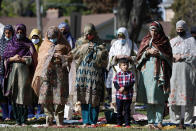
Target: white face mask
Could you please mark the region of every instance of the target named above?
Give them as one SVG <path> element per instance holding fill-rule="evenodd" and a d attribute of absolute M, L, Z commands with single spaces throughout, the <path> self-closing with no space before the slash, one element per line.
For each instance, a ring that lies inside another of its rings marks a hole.
<path fill-rule="evenodd" d="M 11 39 L 11 37 L 9 38 L 5 36 L 5 38 L 7 41 Z"/>
<path fill-rule="evenodd" d="M 37 44 L 41 41 L 38 39 L 32 39 L 32 43 L 35 44 Z"/>

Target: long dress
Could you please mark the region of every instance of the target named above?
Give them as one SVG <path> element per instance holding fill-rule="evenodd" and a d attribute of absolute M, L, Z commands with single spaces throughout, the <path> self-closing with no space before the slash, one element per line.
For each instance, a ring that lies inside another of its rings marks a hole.
<path fill-rule="evenodd" d="M 190 124 L 192 119 L 193 113 L 193 108 L 196 104 L 196 97 L 195 93 L 196 89 L 196 56 L 195 58 L 196 52 L 196 43 L 195 39 L 188 34 L 187 33 L 186 37 L 182 38 L 178 36 L 174 38 L 170 41 L 172 48 L 173 54 L 180 54 L 184 55 L 183 60 L 179 62 L 173 63 L 173 67 L 171 81 L 171 93 L 169 98 L 170 112 L 170 118 L 171 122 L 178 124 L 179 124 L 181 115 L 183 115 L 183 113 L 181 113 L 181 106 L 184 106 L 185 116 L 184 115 L 185 124 Z"/>
<path fill-rule="evenodd" d="M 48 66 L 45 71 L 43 68 L 42 71 L 42 72 L 46 73 L 42 76 L 41 75 L 42 83 L 39 92 L 39 99 L 38 103 L 41 104 L 55 104 L 59 105 L 60 104 L 64 105 L 67 101 L 68 96 L 69 94 L 68 75 L 68 62 L 66 65 L 66 61 L 62 61 L 58 62 L 58 60 L 54 57 L 53 56 L 55 53 L 59 53 L 62 55 L 67 55 L 70 49 L 66 47 L 68 46 L 64 44 L 57 44 L 56 46 L 52 46 L 53 51 L 51 52 L 49 51 L 50 54 L 53 54 L 51 59 L 52 60 L 49 60 Z M 40 51 L 41 51 L 39 55 L 38 60 L 43 60 L 40 55 L 42 54 L 43 46 Z M 47 63 L 47 59 L 45 62 Z M 47 43 L 46 41 L 44 44 Z M 40 65 L 40 63 L 37 64 Z"/>
<path fill-rule="evenodd" d="M 169 82 L 171 76 L 172 56 L 172 50 L 168 39 L 164 34 L 162 30 L 159 35 L 153 39 L 149 33 L 145 36 L 141 43 L 137 58 L 138 59 L 138 63 L 137 67 L 140 71 L 140 75 L 139 84 L 137 92 L 137 102 L 144 103 L 148 104 L 147 105 L 147 112 L 148 122 L 149 124 L 162 123 L 163 116 L 164 106 L 165 101 L 167 101 L 167 98 L 170 87 Z M 146 53 L 148 48 L 154 48 L 158 50 L 159 52 L 159 56 L 150 56 Z"/>
<path fill-rule="evenodd" d="M 148 117 L 148 123 L 161 123 L 162 121 L 164 109 L 164 104 L 166 100 L 165 93 L 162 86 L 163 86 L 164 82 L 163 75 L 163 70 L 164 69 L 160 68 L 158 76 L 155 76 L 156 61 L 158 60 L 158 61 L 160 65 L 161 60 L 154 57 L 147 58 L 145 52 L 142 57 L 138 63 L 140 64 L 147 59 L 148 59 L 143 67 L 142 67 L 140 76 L 139 85 L 137 93 L 137 101 L 140 102 L 144 103 L 148 103 L 147 107 Z M 157 116 L 155 119 L 153 112 L 156 112 L 156 116 Z M 164 56 L 161 56 L 161 59 L 165 59 Z"/>
<path fill-rule="evenodd" d="M 34 100 L 34 93 L 31 87 L 31 82 L 36 64 L 36 60 L 37 54 L 34 47 L 32 43 L 29 39 L 25 37 L 24 39 L 20 40 L 18 40 L 15 35 L 12 40 L 10 40 L 6 48 L 4 53 L 5 67 L 5 76 L 7 85 L 5 88 L 5 96 L 8 96 L 10 99 L 12 104 L 14 116 L 17 122 L 17 124 L 23 124 L 26 122 L 27 112 L 27 105 L 29 105 L 33 104 Z M 17 54 L 24 59 L 24 62 L 13 62 L 8 59 L 16 55 Z M 25 26 L 23 25 L 17 25 L 16 31 L 19 28 L 24 30 Z"/>
<path fill-rule="evenodd" d="M 96 124 L 97 122 L 100 102 L 102 102 L 104 97 L 104 88 L 103 69 L 106 68 L 107 64 L 107 60 L 108 54 L 107 49 L 106 49 L 104 44 L 102 44 L 100 38 L 96 37 L 93 42 L 95 46 L 93 50 L 90 50 L 89 47 L 90 43 L 82 43 L 85 41 L 81 41 L 82 44 L 77 47 L 73 50 L 72 51 L 76 64 L 76 81 L 77 95 L 77 99 L 81 102 L 82 112 L 83 123 L 86 124 Z"/>

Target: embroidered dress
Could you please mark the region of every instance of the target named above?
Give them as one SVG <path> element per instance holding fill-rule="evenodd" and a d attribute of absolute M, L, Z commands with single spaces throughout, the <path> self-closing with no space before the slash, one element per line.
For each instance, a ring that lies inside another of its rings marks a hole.
<path fill-rule="evenodd" d="M 158 34 L 153 38 L 152 37 L 150 33 L 150 32 L 144 37 L 140 45 L 140 47 L 137 58 L 138 59 L 138 63 L 137 67 L 140 71 L 140 77 L 138 89 L 137 94 L 137 101 L 139 102 L 146 103 L 147 105 L 147 112 L 148 122 L 149 124 L 162 123 L 164 107 L 164 104 L 167 99 L 168 92 L 170 88 L 170 83 L 172 60 L 172 50 L 170 45 L 169 40 L 165 35 L 162 28 L 161 24 L 156 21 L 152 23 L 150 27 L 154 27 L 157 31 Z M 147 50 L 152 48 L 157 49 L 160 55 L 156 56 L 150 55 L 147 54 Z"/>
<path fill-rule="evenodd" d="M 187 28 L 183 28 L 186 32 L 185 36 L 182 37 L 178 36 L 174 38 L 170 41 L 172 49 L 174 55 L 180 54 L 182 56 L 182 60 L 178 62 L 173 63 L 173 67 L 171 81 L 171 92 L 169 97 L 170 113 L 170 118 L 171 122 L 178 124 L 180 123 L 181 116 L 184 117 L 184 123 L 186 124 L 190 124 L 193 116 L 193 109 L 195 105 L 196 107 L 196 94 L 195 96 L 196 88 L 196 42 L 195 40 L 188 31 Z M 181 19 L 178 23 L 183 25 L 180 26 L 186 26 L 185 21 L 184 23 Z"/>

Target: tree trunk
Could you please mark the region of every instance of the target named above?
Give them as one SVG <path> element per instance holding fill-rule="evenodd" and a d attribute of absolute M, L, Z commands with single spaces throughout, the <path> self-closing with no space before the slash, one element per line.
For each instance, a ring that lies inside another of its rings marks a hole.
<path fill-rule="evenodd" d="M 133 0 L 133 4 L 132 9 L 131 9 L 129 18 L 128 25 L 127 25 L 130 38 L 131 38 L 135 41 L 137 41 L 137 39 L 139 35 L 141 28 L 142 28 L 143 20 L 144 8 L 145 10 L 144 6 L 145 0 Z"/>
<path fill-rule="evenodd" d="M 37 22 L 37 26 L 38 28 L 41 32 L 42 35 L 42 17 L 41 16 L 40 3 L 41 5 L 40 0 L 36 0 L 36 8 Z"/>
<path fill-rule="evenodd" d="M 0 0 L 0 11 L 2 8 L 2 1 L 4 0 Z"/>
<path fill-rule="evenodd" d="M 132 40 L 137 41 L 137 39 L 139 35 L 143 22 L 144 9 L 145 5 L 145 0 L 119 0 L 118 3 L 117 23 L 117 27 L 126 27 L 128 30 L 129 36 Z"/>

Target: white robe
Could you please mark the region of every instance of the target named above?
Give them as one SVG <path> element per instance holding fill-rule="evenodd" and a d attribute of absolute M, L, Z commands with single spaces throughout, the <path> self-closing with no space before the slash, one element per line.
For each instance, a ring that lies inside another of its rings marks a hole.
<path fill-rule="evenodd" d="M 120 29 L 119 27 L 117 34 L 119 33 L 123 33 L 125 36 L 126 42 L 123 46 L 120 41 L 121 40 L 117 40 L 113 43 L 111 49 L 110 47 L 109 56 L 109 63 L 114 60 L 116 56 L 120 55 L 124 55 L 131 56 L 132 44 L 134 44 L 133 49 L 134 53 L 137 54 L 138 50 L 137 45 L 130 40 L 129 38 L 127 29 L 123 27 L 121 27 Z M 112 103 L 115 103 L 116 101 L 116 88 L 115 90 L 113 83 L 112 86 Z M 118 65 L 114 65 L 113 70 L 113 76 L 111 81 L 113 81 L 113 79 L 116 74 L 116 73 L 120 71 L 119 65 L 117 64 Z M 133 109 L 131 114 L 134 114 L 134 109 Z M 116 109 L 114 104 L 114 110 Z M 115 69 L 117 71 L 114 71 L 114 67 Z"/>
<path fill-rule="evenodd" d="M 179 54 L 183 55 L 184 61 L 180 62 L 173 63 L 172 74 L 172 76 L 170 80 L 171 86 L 171 92 L 169 97 L 170 113 L 170 118 L 171 122 L 175 123 L 179 123 L 180 121 L 180 116 L 184 117 L 186 125 L 187 123 L 188 125 L 191 121 L 193 113 L 193 108 L 196 104 L 196 42 L 194 38 L 189 34 L 188 34 L 183 38 L 179 36 L 178 36 L 174 38 L 170 41 L 172 49 L 173 55 Z M 180 110 L 184 109 L 185 111 L 183 112 Z M 184 106 L 183 107 L 183 108 L 180 107 Z"/>

